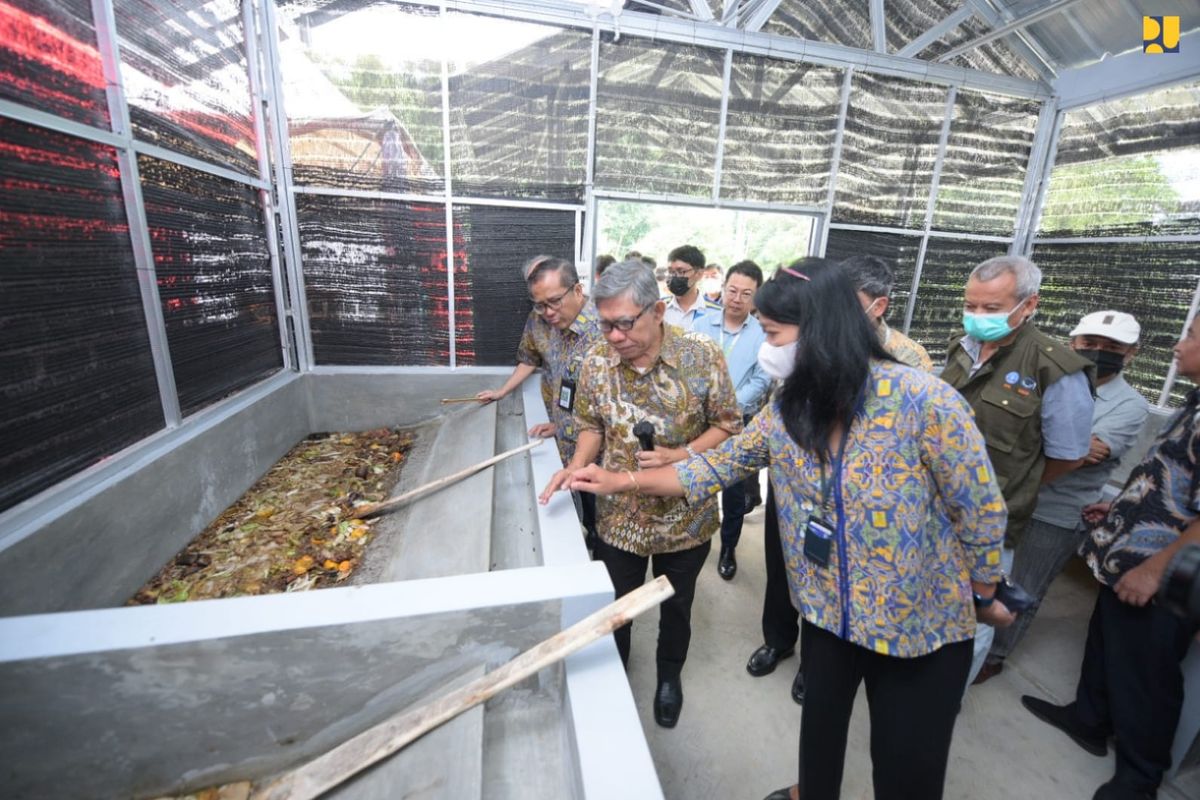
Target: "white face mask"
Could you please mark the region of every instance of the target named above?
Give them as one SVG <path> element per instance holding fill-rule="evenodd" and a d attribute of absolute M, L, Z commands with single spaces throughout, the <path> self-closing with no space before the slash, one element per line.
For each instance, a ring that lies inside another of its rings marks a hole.
<path fill-rule="evenodd" d="M 760 347 L 757 357 L 758 363 L 771 378 L 778 380 L 785 380 L 794 370 L 796 355 L 797 341 L 780 346 L 775 346 L 764 341 Z"/>
<path fill-rule="evenodd" d="M 700 283 L 701 291 L 707 295 L 719 294 L 722 292 L 723 286 L 719 278 L 705 278 Z"/>

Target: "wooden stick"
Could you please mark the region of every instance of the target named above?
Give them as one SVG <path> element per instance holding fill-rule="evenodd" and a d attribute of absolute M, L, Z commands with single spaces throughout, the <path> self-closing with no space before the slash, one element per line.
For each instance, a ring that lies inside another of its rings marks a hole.
<path fill-rule="evenodd" d="M 485 403 L 489 401 L 483 401 L 476 397 L 470 397 L 448 398 L 443 398 L 440 400 L 441 404 L 464 403 L 469 402 Z"/>
<path fill-rule="evenodd" d="M 318 796 L 451 719 L 614 631 L 645 611 L 658 605 L 675 593 L 666 576 L 660 576 L 518 656 L 506 664 L 459 689 L 447 693 L 426 704 L 402 713 L 361 733 L 321 756 L 286 773 L 253 793 L 249 800 L 307 800 Z"/>
<path fill-rule="evenodd" d="M 538 439 L 532 442 L 497 455 L 464 469 L 411 490 L 395 498 L 372 504 L 364 504 L 350 509 L 356 518 L 364 518 L 393 509 L 418 497 L 437 490 L 468 477 L 510 457 L 532 449 L 542 444 L 545 439 Z"/>

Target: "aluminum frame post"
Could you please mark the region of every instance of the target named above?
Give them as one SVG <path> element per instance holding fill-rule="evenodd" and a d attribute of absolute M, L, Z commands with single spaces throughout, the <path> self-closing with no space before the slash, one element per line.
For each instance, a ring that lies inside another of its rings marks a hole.
<path fill-rule="evenodd" d="M 1066 112 L 1057 109 L 1053 103 L 1047 103 L 1039 116 L 1038 133 L 1046 131 L 1040 152 L 1035 152 L 1039 143 L 1036 136 L 1029 163 L 1013 242 L 1009 254 L 1031 255 L 1035 242 L 1057 153 L 1059 137 Z"/>
<path fill-rule="evenodd" d="M 906 57 L 915 57 L 930 45 L 936 42 L 970 18 L 976 13 L 974 8 L 968 3 L 960 6 L 897 51 L 896 55 Z"/>
<path fill-rule="evenodd" d="M 939 136 L 938 147 L 931 179 L 930 194 L 927 204 L 921 241 L 910 287 L 910 293 L 906 304 L 902 331 L 906 336 L 911 327 L 923 265 L 934 217 L 941 176 L 951 128 L 954 116 L 957 88 L 951 86 L 947 94 L 943 123 Z"/>
<path fill-rule="evenodd" d="M 594 192 L 596 147 L 597 100 L 599 68 L 600 31 L 598 25 L 593 25 L 592 31 L 590 62 L 588 120 L 586 151 L 584 195 L 584 205 L 585 226 L 583 232 L 582 254 L 587 266 L 588 274 L 592 275 L 596 258 L 597 204 Z"/>
<path fill-rule="evenodd" d="M 449 367 L 454 370 L 457 366 L 457 323 L 455 287 L 456 266 L 455 262 L 451 150 L 448 55 L 443 51 L 441 59 L 442 127 L 444 169 L 444 189 L 446 240 L 447 292 Z M 448 25 L 448 12 L 444 2 L 439 5 L 439 17 L 444 30 Z"/>
<path fill-rule="evenodd" d="M 822 227 L 817 253 L 823 257 L 826 249 L 829 231 L 832 225 L 837 179 L 840 165 L 846 119 L 847 117 L 854 67 L 847 67 L 843 79 L 839 102 L 839 111 L 830 164 L 830 179 L 824 211 L 825 215 L 825 223 Z"/>
<path fill-rule="evenodd" d="M 723 159 L 731 78 L 733 53 L 732 49 L 726 49 L 723 70 L 722 89 L 716 150 L 715 155 L 712 197 L 714 202 L 719 201 L 723 166 Z"/>
<path fill-rule="evenodd" d="M 245 48 L 250 85 L 252 122 L 255 134 L 255 146 L 260 179 L 269 185 L 270 179 L 269 148 L 264 117 L 265 111 L 265 102 L 262 96 L 263 68 L 257 43 L 259 34 L 256 23 L 256 15 L 252 2 L 243 2 L 242 9 Z M 270 263 L 284 369 L 297 370 L 295 348 L 289 320 L 292 311 L 287 304 L 279 252 L 274 197 L 270 188 L 260 188 L 258 192 L 262 211 Z"/>
<path fill-rule="evenodd" d="M 91 0 L 98 47 L 106 82 L 106 94 L 112 130 L 122 141 L 116 149 L 121 184 L 142 304 L 165 424 L 168 429 L 179 427 L 182 416 L 157 281 L 155 265 L 148 226 L 136 152 L 134 148 L 131 122 L 121 74 L 120 50 L 112 0 Z"/>
<path fill-rule="evenodd" d="M 884 5 L 884 0 L 870 0 L 869 9 L 873 48 L 876 53 L 887 53 L 886 28 Z"/>
<path fill-rule="evenodd" d="M 968 41 L 949 50 L 935 60 L 939 63 L 944 63 L 975 49 L 1063 11 L 1081 0 L 1057 0 L 1052 3 L 1028 14 L 998 27 L 987 33 Z"/>
<path fill-rule="evenodd" d="M 283 234 L 283 246 L 290 299 L 292 335 L 296 347 L 298 367 L 303 371 L 311 371 L 316 365 L 303 271 L 302 254 L 295 199 L 295 190 L 278 43 L 279 30 L 274 0 L 262 0 L 260 7 L 260 15 L 265 53 L 264 65 L 267 79 L 263 86 L 269 114 L 268 139 L 274 150 L 275 187 L 278 198 L 276 209 Z"/>

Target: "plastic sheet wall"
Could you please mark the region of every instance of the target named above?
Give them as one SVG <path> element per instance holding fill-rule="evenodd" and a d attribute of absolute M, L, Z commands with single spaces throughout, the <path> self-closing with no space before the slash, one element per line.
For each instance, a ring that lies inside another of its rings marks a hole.
<path fill-rule="evenodd" d="M 257 189 L 249 185 L 258 173 L 241 2 L 232 0 L 142 2 L 115 0 L 113 38 L 100 37 L 89 0 L 0 0 L 0 98 L 61 120 L 62 133 L 29 124 L 17 114 L 0 117 L 0 328 L 4 333 L 0 359 L 0 512 L 203 408 L 280 370 L 284 364 L 263 210 Z M 109 97 L 101 45 L 115 40 L 123 92 Z M 224 178 L 171 161 L 194 159 L 242 180 Z M 125 141 L 133 151 L 152 150 L 161 157 L 125 158 L 112 142 Z M 118 122 L 127 112 L 131 141 Z M 121 111 L 115 125 L 109 102 Z"/>

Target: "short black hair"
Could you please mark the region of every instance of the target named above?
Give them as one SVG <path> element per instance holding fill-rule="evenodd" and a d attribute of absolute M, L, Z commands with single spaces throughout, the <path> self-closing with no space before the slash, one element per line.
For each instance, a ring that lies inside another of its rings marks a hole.
<path fill-rule="evenodd" d="M 641 261 L 652 269 L 656 269 L 657 265 L 656 261 L 653 257 L 644 255 L 639 257 Z"/>
<path fill-rule="evenodd" d="M 642 254 L 635 250 L 629 250 L 625 255 L 623 259 L 625 261 L 629 260 L 642 259 Z"/>
<path fill-rule="evenodd" d="M 686 244 L 673 249 L 668 255 L 667 262 L 682 261 L 688 264 L 695 270 L 703 269 L 706 263 L 705 255 L 700 249 L 693 245 Z"/>
<path fill-rule="evenodd" d="M 725 276 L 726 283 L 734 274 L 743 275 L 752 279 L 758 287 L 762 286 L 764 280 L 762 270 L 756 263 L 751 260 L 743 260 L 730 267 Z"/>
<path fill-rule="evenodd" d="M 579 282 L 578 274 L 573 263 L 564 259 L 548 256 L 539 256 L 532 259 L 527 268 L 526 279 L 528 286 L 532 287 L 546 275 L 550 273 L 557 273 L 564 288 L 570 288 Z"/>
<path fill-rule="evenodd" d="M 839 262 L 849 277 L 856 290 L 861 291 L 873 300 L 882 297 L 890 297 L 895 278 L 894 268 L 885 260 L 877 256 L 869 255 L 856 255 Z"/>
<path fill-rule="evenodd" d="M 610 254 L 604 254 L 597 257 L 595 268 L 595 277 L 599 278 L 607 268 L 616 262 L 615 257 Z"/>

